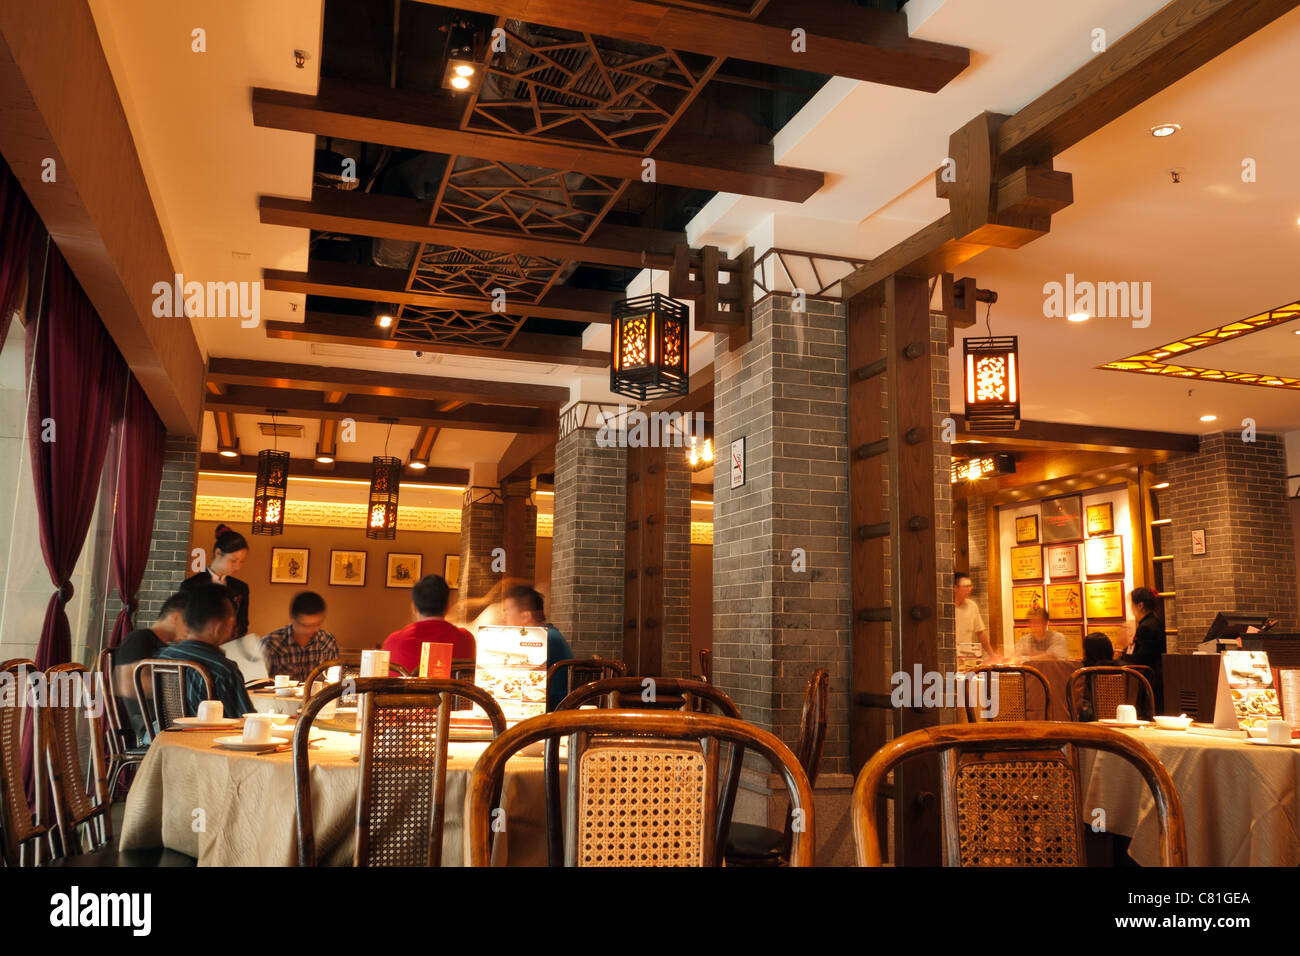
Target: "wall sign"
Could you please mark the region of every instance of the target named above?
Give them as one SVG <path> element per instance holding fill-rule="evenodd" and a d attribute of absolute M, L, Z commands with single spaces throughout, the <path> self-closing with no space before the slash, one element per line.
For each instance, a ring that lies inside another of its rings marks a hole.
<path fill-rule="evenodd" d="M 1011 577 L 1013 581 L 1034 580 L 1042 580 L 1043 574 L 1042 552 L 1039 546 L 1035 545 L 1012 547 L 1010 551 L 1011 563 Z"/>
<path fill-rule="evenodd" d="M 1022 621 L 1027 619 L 1030 611 L 1044 606 L 1044 590 L 1042 586 L 1017 586 L 1012 588 L 1013 608 L 1013 620 Z"/>
<path fill-rule="evenodd" d="M 745 467 L 745 438 L 742 437 L 733 441 L 730 446 L 731 488 L 736 488 L 744 485 L 746 480 Z"/>
<path fill-rule="evenodd" d="M 1201 555 L 1206 554 L 1206 538 L 1204 529 L 1196 529 L 1191 532 L 1192 542 L 1192 553 L 1195 555 Z"/>
<path fill-rule="evenodd" d="M 1039 518 L 1037 514 L 1017 516 L 1015 520 L 1015 534 L 1017 544 L 1037 543 L 1039 534 Z"/>
<path fill-rule="evenodd" d="M 1083 616 L 1083 602 L 1081 585 L 1078 581 L 1061 584 L 1049 584 L 1046 589 L 1047 609 L 1054 626 L 1057 620 L 1077 620 Z"/>
<path fill-rule="evenodd" d="M 1125 618 L 1124 594 L 1124 581 L 1090 582 L 1085 583 L 1085 598 L 1086 614 L 1089 619 L 1098 618 Z"/>
<path fill-rule="evenodd" d="M 1081 499 L 1078 495 L 1047 499 L 1041 502 L 1042 539 L 1045 544 L 1082 540 L 1082 522 Z"/>
<path fill-rule="evenodd" d="M 1088 535 L 1110 534 L 1114 532 L 1113 521 L 1113 507 L 1111 502 L 1103 502 L 1103 503 L 1088 505 L 1086 509 L 1086 527 Z"/>
<path fill-rule="evenodd" d="M 1123 536 L 1119 535 L 1091 538 L 1084 543 L 1086 571 L 1089 576 L 1124 574 Z"/>
<path fill-rule="evenodd" d="M 1044 550 L 1046 554 L 1046 563 L 1049 575 L 1054 581 L 1058 579 L 1069 579 L 1078 577 L 1078 546 L 1073 544 L 1047 546 Z"/>

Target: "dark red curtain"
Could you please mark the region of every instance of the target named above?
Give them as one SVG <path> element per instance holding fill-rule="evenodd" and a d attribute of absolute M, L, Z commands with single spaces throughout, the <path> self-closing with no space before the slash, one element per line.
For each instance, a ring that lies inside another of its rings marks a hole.
<path fill-rule="evenodd" d="M 134 377 L 130 377 L 127 386 L 123 416 L 117 427 L 114 444 L 117 452 L 116 504 L 112 542 L 112 563 L 113 581 L 123 605 L 116 619 L 109 643 L 110 648 L 116 648 L 133 627 L 133 617 L 137 607 L 136 596 L 147 565 L 162 472 L 166 435 L 165 428 Z"/>
<path fill-rule="evenodd" d="M 35 662 L 41 670 L 70 660 L 71 650 L 70 628 L 64 605 L 74 596 L 70 581 L 92 520 L 112 425 L 120 410 L 128 374 L 124 360 L 59 251 L 51 243 L 43 293 L 45 305 L 40 321 L 27 324 L 27 357 L 33 380 L 28 429 L 42 550 L 55 591 L 48 604 Z"/>
<path fill-rule="evenodd" d="M 17 303 L 17 295 L 22 289 L 29 258 L 29 247 L 37 221 L 36 214 L 17 180 L 4 162 L 0 159 L 0 349 L 2 349 L 10 326 L 10 318 Z"/>

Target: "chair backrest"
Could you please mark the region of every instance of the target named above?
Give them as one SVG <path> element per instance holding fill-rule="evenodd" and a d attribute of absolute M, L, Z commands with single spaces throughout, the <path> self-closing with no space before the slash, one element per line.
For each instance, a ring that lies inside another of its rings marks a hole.
<path fill-rule="evenodd" d="M 794 754 L 771 733 L 732 717 L 684 712 L 599 709 L 557 711 L 520 722 L 488 746 L 478 761 L 471 776 L 467 820 L 470 862 L 474 866 L 489 866 L 491 850 L 491 818 L 509 758 L 532 743 L 570 736 L 568 826 L 564 866 L 716 866 L 723 859 L 716 832 L 721 748 L 726 743 L 735 754 L 748 748 L 766 757 L 787 784 L 793 817 L 803 822 L 796 829 L 790 864 L 805 867 L 813 864 L 814 840 L 812 789 Z"/>
<path fill-rule="evenodd" d="M 700 667 L 700 674 L 704 682 L 713 684 L 712 665 L 712 654 L 711 649 L 701 649 L 698 656 Z"/>
<path fill-rule="evenodd" d="M 586 659 L 570 659 L 558 661 L 550 666 L 547 671 L 547 687 L 551 687 L 551 681 L 557 679 L 561 681 L 566 696 L 582 686 L 607 678 L 624 677 L 627 673 L 626 665 L 621 661 L 615 659 L 590 658 Z"/>
<path fill-rule="evenodd" d="M 37 849 L 39 839 L 48 832 L 38 810 L 35 816 L 27 800 L 22 764 L 22 747 L 25 725 L 32 725 L 34 736 L 34 753 L 39 753 L 43 742 L 40 735 L 38 714 L 28 704 L 28 689 L 34 681 L 44 679 L 31 660 L 13 659 L 0 664 L 0 673 L 7 675 L 6 681 L 12 689 L 13 699 L 0 687 L 0 856 L 6 866 L 17 867 L 22 862 L 23 848 Z M 38 795 L 37 807 L 42 806 Z"/>
<path fill-rule="evenodd" d="M 206 667 L 194 661 L 152 658 L 138 662 L 132 673 L 137 702 L 147 732 L 153 737 L 169 728 L 178 717 L 192 716 L 187 705 L 186 684 L 187 674 L 194 673 L 204 682 L 206 699 L 213 699 L 214 684 Z"/>
<path fill-rule="evenodd" d="M 965 707 L 968 721 L 975 723 L 981 719 L 998 722 L 1030 720 L 1027 683 L 1030 678 L 1036 681 L 1042 692 L 1044 704 L 1044 720 L 1054 720 L 1054 705 L 1051 687 L 1044 675 L 1038 669 L 1028 665 L 984 665 L 969 671 L 966 676 Z M 994 701 L 991 686 L 984 697 L 979 694 L 977 685 L 980 680 L 997 682 L 996 711 L 992 716 L 982 717 L 980 700 Z"/>
<path fill-rule="evenodd" d="M 354 866 L 437 866 L 441 865 L 449 717 L 452 697 L 467 698 L 482 707 L 491 722 L 494 736 L 505 731 L 505 717 L 489 693 L 470 683 L 452 680 L 384 677 L 355 679 L 355 691 L 360 701 L 360 757 Z M 305 703 L 296 726 L 292 742 L 299 859 L 299 866 L 314 866 L 316 862 L 308 747 L 313 723 L 322 706 L 344 694 L 343 683 L 329 685 Z"/>
<path fill-rule="evenodd" d="M 318 682 L 324 682 L 327 671 L 333 667 L 340 667 L 341 680 L 355 679 L 360 676 L 361 651 L 341 651 L 339 657 L 319 663 L 312 669 L 303 685 L 304 700 L 309 699 L 313 694 L 313 687 Z"/>
<path fill-rule="evenodd" d="M 108 754 L 115 756 L 122 754 L 131 746 L 135 745 L 134 732 L 123 700 L 119 692 L 115 671 L 115 656 L 113 648 L 104 648 L 98 658 L 96 668 L 105 689 L 104 726 L 104 741 Z"/>
<path fill-rule="evenodd" d="M 1084 818 L 1078 764 L 1078 747 L 1116 753 L 1140 772 L 1155 798 L 1163 866 L 1186 866 L 1185 835 L 1180 801 L 1167 771 L 1143 744 L 1115 730 L 1089 724 L 1026 721 L 941 726 L 914 731 L 891 741 L 871 758 L 857 777 L 852 798 L 852 819 L 859 866 L 882 866 L 877 798 L 891 771 L 908 758 L 938 755 L 944 866 L 1084 866 Z"/>
<path fill-rule="evenodd" d="M 45 770 L 49 775 L 59 841 L 64 855 L 73 856 L 111 844 L 112 838 L 103 725 L 97 698 L 101 693 L 103 705 L 112 706 L 108 692 L 93 686 L 91 673 L 80 664 L 68 663 L 49 668 L 44 675 L 44 700 L 39 708 L 45 756 Z M 84 723 L 88 740 L 89 776 L 81 760 L 78 727 Z M 91 845 L 83 848 L 81 834 L 83 825 L 90 829 Z"/>
<path fill-rule="evenodd" d="M 1119 704 L 1134 704 L 1140 714 L 1154 712 L 1155 700 L 1151 684 L 1140 672 L 1129 666 L 1094 666 L 1079 668 L 1072 673 L 1067 683 L 1067 705 L 1071 721 L 1080 721 L 1080 708 L 1085 699 L 1091 702 L 1094 719 L 1114 719 Z"/>

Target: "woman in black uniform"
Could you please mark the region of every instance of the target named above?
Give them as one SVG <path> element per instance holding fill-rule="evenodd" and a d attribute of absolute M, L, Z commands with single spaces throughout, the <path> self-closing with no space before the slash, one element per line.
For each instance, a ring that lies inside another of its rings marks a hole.
<path fill-rule="evenodd" d="M 224 585 L 228 590 L 237 612 L 236 624 L 230 641 L 241 639 L 249 630 L 249 588 L 245 582 L 234 576 L 240 570 L 248 552 L 248 544 L 243 536 L 223 523 L 216 528 L 216 536 L 211 559 L 206 570 L 200 572 L 185 580 L 181 586 L 181 590 L 187 590 L 201 584 L 214 583 Z"/>

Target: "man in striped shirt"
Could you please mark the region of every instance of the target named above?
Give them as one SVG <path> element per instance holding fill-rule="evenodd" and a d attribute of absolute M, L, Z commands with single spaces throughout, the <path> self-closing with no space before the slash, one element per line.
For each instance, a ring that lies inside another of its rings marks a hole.
<path fill-rule="evenodd" d="M 213 683 L 213 699 L 221 700 L 225 717 L 237 717 L 255 711 L 245 690 L 243 676 L 237 665 L 226 656 L 220 646 L 233 637 L 236 619 L 235 607 L 225 586 L 210 584 L 191 587 L 184 617 L 188 639 L 169 645 L 158 652 L 157 658 L 194 661 L 205 667 Z M 198 675 L 187 671 L 185 689 L 187 713 L 197 714 L 198 704 L 208 698 L 204 683 Z"/>
<path fill-rule="evenodd" d="M 286 674 L 296 681 L 305 681 L 315 667 L 321 663 L 338 659 L 339 652 L 336 640 L 331 633 L 323 629 L 326 612 L 326 603 L 316 592 L 304 591 L 294 596 L 290 608 L 290 623 L 267 634 L 261 644 L 268 675 Z"/>

